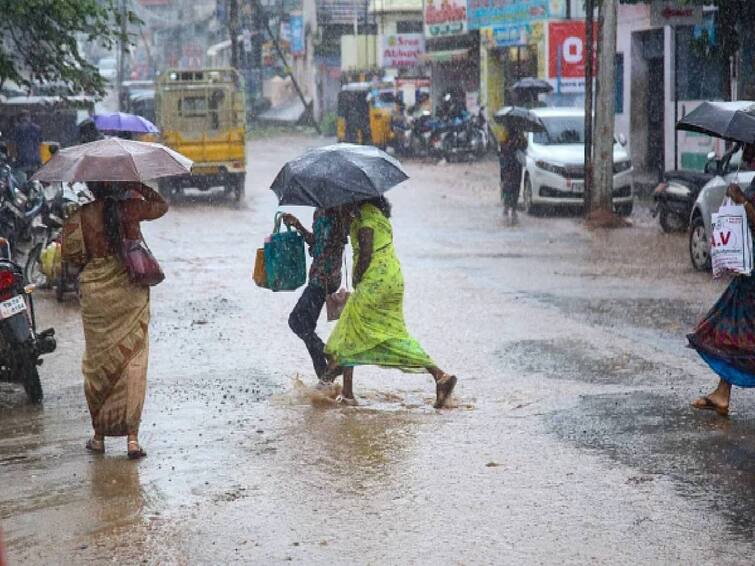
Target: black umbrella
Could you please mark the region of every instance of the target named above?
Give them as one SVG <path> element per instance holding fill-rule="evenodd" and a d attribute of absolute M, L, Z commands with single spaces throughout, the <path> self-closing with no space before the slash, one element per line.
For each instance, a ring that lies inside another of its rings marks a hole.
<path fill-rule="evenodd" d="M 545 130 L 543 123 L 537 115 L 530 110 L 524 107 L 514 106 L 508 106 L 502 108 L 494 114 L 494 120 L 498 123 L 504 125 L 505 127 L 519 130 L 536 132 Z"/>
<path fill-rule="evenodd" d="M 553 91 L 553 88 L 551 84 L 544 80 L 531 77 L 526 77 L 514 83 L 510 88 L 512 91 L 529 91 L 536 94 L 545 93 L 549 93 Z"/>
<path fill-rule="evenodd" d="M 399 161 L 375 147 L 342 143 L 313 149 L 285 164 L 270 187 L 278 195 L 280 205 L 295 205 L 328 208 L 378 197 L 390 189 L 408 178 Z"/>
<path fill-rule="evenodd" d="M 676 128 L 680 130 L 696 132 L 736 142 L 755 143 L 755 101 L 737 101 L 735 102 L 704 102 L 688 114 L 677 123 Z"/>

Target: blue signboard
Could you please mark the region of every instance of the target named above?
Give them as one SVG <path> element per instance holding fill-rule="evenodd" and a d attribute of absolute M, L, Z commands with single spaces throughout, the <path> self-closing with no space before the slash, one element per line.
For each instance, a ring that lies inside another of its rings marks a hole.
<path fill-rule="evenodd" d="M 289 19 L 289 24 L 291 39 L 291 53 L 294 55 L 301 55 L 305 53 L 303 26 L 303 18 L 300 16 L 291 16 Z"/>
<path fill-rule="evenodd" d="M 565 0 L 468 0 L 468 7 L 467 12 L 469 29 L 476 29 L 505 26 L 555 18 L 564 18 L 566 14 L 566 7 Z"/>
<path fill-rule="evenodd" d="M 492 37 L 495 42 L 497 47 L 506 47 L 526 45 L 529 44 L 529 38 L 532 32 L 531 26 L 527 23 L 517 23 L 501 26 L 494 26 L 492 29 Z"/>

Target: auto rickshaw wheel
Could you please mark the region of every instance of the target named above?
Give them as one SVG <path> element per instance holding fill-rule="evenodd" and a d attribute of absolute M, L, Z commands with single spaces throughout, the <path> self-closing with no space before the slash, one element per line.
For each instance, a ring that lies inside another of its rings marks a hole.
<path fill-rule="evenodd" d="M 245 173 L 235 174 L 232 182 L 233 194 L 233 199 L 235 203 L 239 203 L 243 201 L 245 194 Z"/>

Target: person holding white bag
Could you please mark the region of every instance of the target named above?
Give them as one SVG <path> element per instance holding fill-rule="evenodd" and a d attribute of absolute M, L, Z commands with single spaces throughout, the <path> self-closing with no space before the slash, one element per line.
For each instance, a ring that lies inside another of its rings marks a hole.
<path fill-rule="evenodd" d="M 712 392 L 695 400 L 692 404 L 695 409 L 712 410 L 723 416 L 728 416 L 732 385 L 749 388 L 755 386 L 755 275 L 739 275 L 734 278 L 721 297 L 696 328 L 693 334 L 688 335 L 689 345 L 697 351 L 703 359 L 720 378 L 717 388 Z M 755 228 L 755 180 L 744 193 L 738 185 L 732 184 L 727 189 L 727 195 L 735 204 L 744 206 L 751 233 Z M 755 145 L 746 144 L 742 159 L 751 169 L 755 169 Z"/>

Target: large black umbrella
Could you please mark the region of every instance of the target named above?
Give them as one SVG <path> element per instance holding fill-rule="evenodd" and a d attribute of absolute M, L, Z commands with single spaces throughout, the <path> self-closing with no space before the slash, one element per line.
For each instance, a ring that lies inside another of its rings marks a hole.
<path fill-rule="evenodd" d="M 545 130 L 543 123 L 537 115 L 527 108 L 518 106 L 508 106 L 502 108 L 494 114 L 494 120 L 498 123 L 503 125 L 508 128 L 515 129 L 522 131 L 529 131 L 536 132 Z"/>
<path fill-rule="evenodd" d="M 553 91 L 553 88 L 551 84 L 544 80 L 531 77 L 526 77 L 514 83 L 510 88 L 512 91 L 528 91 L 536 94 L 545 93 L 549 93 Z"/>
<path fill-rule="evenodd" d="M 736 101 L 734 102 L 704 102 L 688 114 L 677 123 L 676 128 L 680 130 L 696 132 L 736 142 L 755 143 L 755 101 Z"/>
<path fill-rule="evenodd" d="M 280 205 L 295 205 L 328 208 L 378 197 L 390 189 L 408 178 L 399 161 L 375 147 L 342 143 L 313 149 L 285 164 L 270 187 L 278 195 Z"/>

